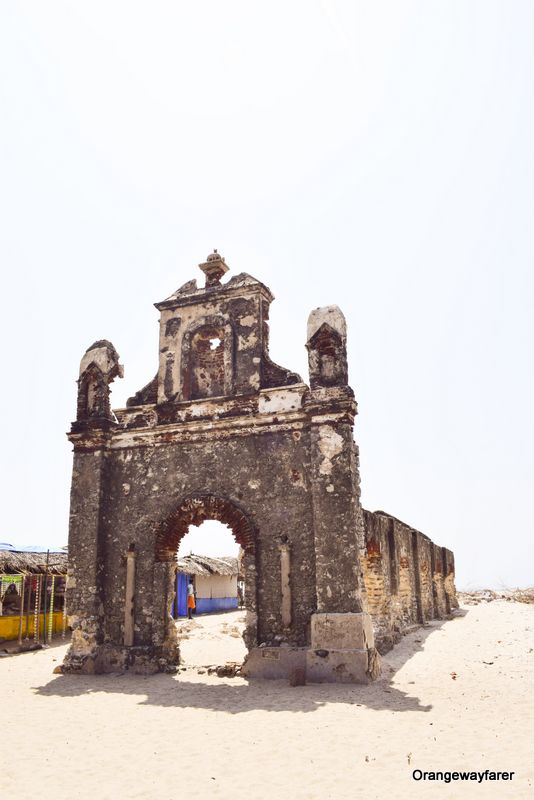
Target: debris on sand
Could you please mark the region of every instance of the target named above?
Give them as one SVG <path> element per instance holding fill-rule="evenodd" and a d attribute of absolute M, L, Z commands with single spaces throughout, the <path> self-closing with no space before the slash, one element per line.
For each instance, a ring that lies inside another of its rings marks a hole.
<path fill-rule="evenodd" d="M 207 668 L 208 675 L 215 674 L 219 677 L 236 677 L 240 675 L 242 665 L 236 662 L 228 662 L 224 665 Z"/>
<path fill-rule="evenodd" d="M 490 602 L 497 600 L 505 600 L 509 602 L 517 602 L 530 604 L 534 604 L 534 587 L 527 587 L 529 588 L 506 590 L 497 592 L 490 589 L 477 590 L 465 592 L 458 592 L 458 598 L 460 602 L 466 605 L 478 605 L 479 603 Z"/>

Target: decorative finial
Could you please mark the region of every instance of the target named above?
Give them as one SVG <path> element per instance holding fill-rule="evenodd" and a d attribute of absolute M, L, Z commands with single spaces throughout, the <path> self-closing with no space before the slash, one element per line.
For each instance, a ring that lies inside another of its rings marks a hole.
<path fill-rule="evenodd" d="M 213 253 L 208 255 L 206 261 L 198 265 L 206 276 L 206 288 L 220 285 L 220 280 L 225 273 L 230 269 L 225 262 L 224 258 L 218 253 L 217 249 L 214 249 Z"/>

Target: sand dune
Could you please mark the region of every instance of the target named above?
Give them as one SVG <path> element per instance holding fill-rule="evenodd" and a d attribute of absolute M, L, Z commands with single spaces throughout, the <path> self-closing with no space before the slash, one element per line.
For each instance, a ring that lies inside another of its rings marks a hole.
<path fill-rule="evenodd" d="M 335 798 L 532 798 L 534 790 L 532 688 L 534 684 L 534 606 L 497 601 L 464 608 L 455 620 L 434 624 L 410 634 L 383 660 L 384 676 L 373 686 L 310 685 L 293 689 L 281 682 L 248 683 L 241 678 L 223 679 L 197 671 L 212 659 L 218 632 L 202 628 L 197 639 L 192 629 L 183 650 L 191 666 L 177 675 L 76 677 L 51 674 L 64 655 L 65 644 L 47 650 L 0 659 L 0 691 L 4 736 L 2 752 L 2 797 L 24 797 L 31 793 L 42 798 L 178 798 L 289 798 L 294 800 Z M 512 783 L 415 783 L 411 770 L 515 770 Z M 230 649 L 242 646 L 237 637 L 229 637 Z"/>

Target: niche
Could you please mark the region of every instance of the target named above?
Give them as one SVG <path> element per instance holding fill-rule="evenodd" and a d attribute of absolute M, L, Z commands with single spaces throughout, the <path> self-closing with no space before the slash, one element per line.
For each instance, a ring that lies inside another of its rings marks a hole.
<path fill-rule="evenodd" d="M 225 332 L 223 327 L 207 325 L 196 330 L 191 339 L 190 361 L 191 399 L 198 399 L 225 395 Z"/>
<path fill-rule="evenodd" d="M 344 341 L 338 332 L 324 322 L 307 343 L 309 358 L 310 383 L 312 388 L 319 386 L 325 387 L 347 385 L 347 370 L 345 346 Z"/>
<path fill-rule="evenodd" d="M 78 407 L 77 420 L 84 420 L 92 418 L 110 417 L 109 389 L 102 371 L 95 364 L 91 364 L 86 370 L 78 382 Z"/>

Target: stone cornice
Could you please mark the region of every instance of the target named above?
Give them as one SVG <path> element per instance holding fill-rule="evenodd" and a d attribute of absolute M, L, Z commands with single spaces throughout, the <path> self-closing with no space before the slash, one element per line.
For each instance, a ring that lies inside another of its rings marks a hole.
<path fill-rule="evenodd" d="M 261 282 L 258 281 L 253 283 L 231 285 L 225 284 L 213 287 L 204 287 L 183 295 L 172 296 L 163 301 L 153 304 L 159 310 L 172 310 L 177 308 L 200 304 L 204 304 L 217 297 L 218 301 L 222 298 L 229 299 L 235 297 L 240 298 L 249 294 L 260 294 L 269 304 L 274 298 L 272 292 Z"/>
<path fill-rule="evenodd" d="M 238 436 L 248 436 L 308 429 L 313 425 L 326 424 L 353 423 L 353 417 L 347 410 L 328 413 L 323 409 L 322 413 L 312 416 L 305 410 L 269 415 L 259 414 L 252 416 L 214 420 L 205 420 L 142 428 L 117 430 L 105 439 L 98 439 L 93 435 L 71 433 L 67 435 L 77 451 L 95 450 L 105 448 L 109 450 L 125 449 L 148 446 L 152 447 L 200 441 L 220 441 Z"/>
<path fill-rule="evenodd" d="M 157 446 L 181 442 L 220 440 L 233 436 L 243 436 L 308 428 L 313 425 L 345 423 L 353 425 L 356 406 L 351 389 L 321 389 L 319 393 L 310 390 L 305 383 L 266 389 L 255 394 L 213 398 L 175 404 L 135 406 L 115 411 L 117 421 L 110 430 L 90 429 L 73 430 L 68 435 L 76 450 L 118 449 L 143 446 Z"/>
<path fill-rule="evenodd" d="M 66 434 L 68 439 L 74 446 L 74 450 L 92 451 L 90 452 L 109 449 L 113 436 L 113 431 L 109 430 L 88 429 L 84 431 L 71 431 Z"/>

